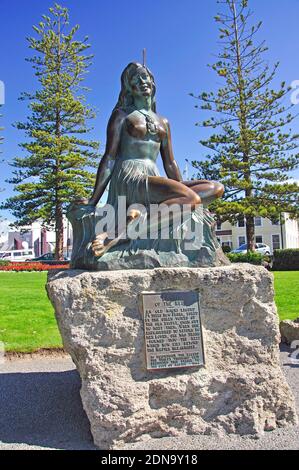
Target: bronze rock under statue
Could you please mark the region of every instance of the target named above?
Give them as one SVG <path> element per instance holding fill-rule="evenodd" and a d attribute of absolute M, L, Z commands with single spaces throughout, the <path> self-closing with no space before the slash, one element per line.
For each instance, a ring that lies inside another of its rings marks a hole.
<path fill-rule="evenodd" d="M 77 201 L 70 205 L 67 215 L 73 227 L 73 247 L 71 264 L 73 268 L 94 270 L 141 269 L 160 267 L 199 267 L 229 264 L 220 247 L 214 232 L 215 222 L 207 208 L 212 201 L 223 195 L 224 187 L 221 183 L 199 180 L 183 181 L 173 154 L 170 129 L 167 119 L 156 113 L 156 87 L 154 77 L 147 67 L 138 63 L 130 63 L 123 72 L 121 78 L 121 90 L 118 101 L 108 122 L 106 149 L 99 166 L 94 190 L 90 199 Z M 161 155 L 164 169 L 167 177 L 160 176 L 156 163 L 159 154 Z M 109 189 L 107 203 L 97 206 L 109 183 Z"/>

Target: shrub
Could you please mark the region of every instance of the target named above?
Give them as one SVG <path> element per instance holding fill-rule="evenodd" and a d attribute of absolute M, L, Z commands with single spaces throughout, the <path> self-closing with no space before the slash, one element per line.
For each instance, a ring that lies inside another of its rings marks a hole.
<path fill-rule="evenodd" d="M 4 260 L 0 259 L 0 267 L 5 266 L 7 266 L 11 263 L 7 260 Z"/>
<path fill-rule="evenodd" d="M 274 253 L 273 267 L 272 269 L 276 271 L 299 271 L 299 249 L 287 249 L 283 250 L 275 250 Z"/>
<path fill-rule="evenodd" d="M 263 265 L 264 263 L 264 258 L 265 258 L 262 254 L 255 252 L 251 252 L 247 253 L 228 253 L 227 256 L 232 263 L 248 263 L 256 265 Z"/>
<path fill-rule="evenodd" d="M 226 254 L 231 252 L 231 247 L 226 245 L 224 245 L 223 247 L 222 245 L 222 249 L 225 254 L 226 252 Z"/>

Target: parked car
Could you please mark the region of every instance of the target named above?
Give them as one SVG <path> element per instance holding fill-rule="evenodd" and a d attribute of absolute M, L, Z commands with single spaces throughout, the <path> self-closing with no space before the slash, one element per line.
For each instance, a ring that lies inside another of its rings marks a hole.
<path fill-rule="evenodd" d="M 52 263 L 56 261 L 55 258 L 55 254 L 51 252 L 47 253 L 46 253 L 38 257 L 34 257 L 36 258 L 25 260 L 28 261 L 33 261 L 48 262 Z M 64 261 L 69 261 L 69 259 L 68 258 L 64 256 Z"/>
<path fill-rule="evenodd" d="M 9 261 L 13 262 L 17 262 L 32 261 L 34 257 L 34 253 L 33 249 L 24 249 L 22 250 L 18 250 L 0 251 L 0 259 Z"/>
<path fill-rule="evenodd" d="M 271 255 L 271 250 L 269 246 L 265 244 L 261 243 L 257 243 L 256 242 L 255 247 L 256 252 L 261 254 L 267 256 Z M 239 253 L 246 254 L 247 252 L 247 244 L 243 244 L 238 248 L 232 251 L 231 253 Z"/>

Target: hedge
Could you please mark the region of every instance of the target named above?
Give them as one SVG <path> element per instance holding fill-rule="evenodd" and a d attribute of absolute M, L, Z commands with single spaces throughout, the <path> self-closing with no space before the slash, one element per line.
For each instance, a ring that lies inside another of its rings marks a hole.
<path fill-rule="evenodd" d="M 261 254 L 256 252 L 249 252 L 247 253 L 229 253 L 226 255 L 232 263 L 248 263 L 256 265 L 263 265 L 265 261 L 265 257 Z"/>
<path fill-rule="evenodd" d="M 275 250 L 274 253 L 273 267 L 272 269 L 276 271 L 299 271 L 299 249 L 286 249 L 282 250 Z"/>

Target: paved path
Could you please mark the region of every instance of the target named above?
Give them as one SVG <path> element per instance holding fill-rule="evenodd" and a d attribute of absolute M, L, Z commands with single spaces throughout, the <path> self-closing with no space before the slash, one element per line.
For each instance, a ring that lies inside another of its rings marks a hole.
<path fill-rule="evenodd" d="M 43 357 L 30 359 L 20 359 L 8 361 L 0 366 L 0 449 L 94 449 L 89 429 L 89 423 L 83 410 L 79 394 L 80 382 L 79 377 L 70 358 L 58 356 Z"/>
<path fill-rule="evenodd" d="M 82 407 L 79 394 L 80 380 L 72 362 L 68 357 L 54 356 L 29 359 L 18 359 L 7 362 L 0 366 L 0 450 L 9 449 L 95 449 L 89 430 L 89 424 Z M 233 437 L 222 439 L 205 436 L 188 436 L 184 439 L 166 438 L 140 443 L 126 447 L 133 449 L 173 450 L 206 449 L 299 449 L 299 426 L 267 433 L 260 439 Z M 284 371 L 296 397 L 299 414 L 299 365 L 294 365 L 290 362 L 288 349 L 284 349 L 281 353 L 281 357 Z"/>

